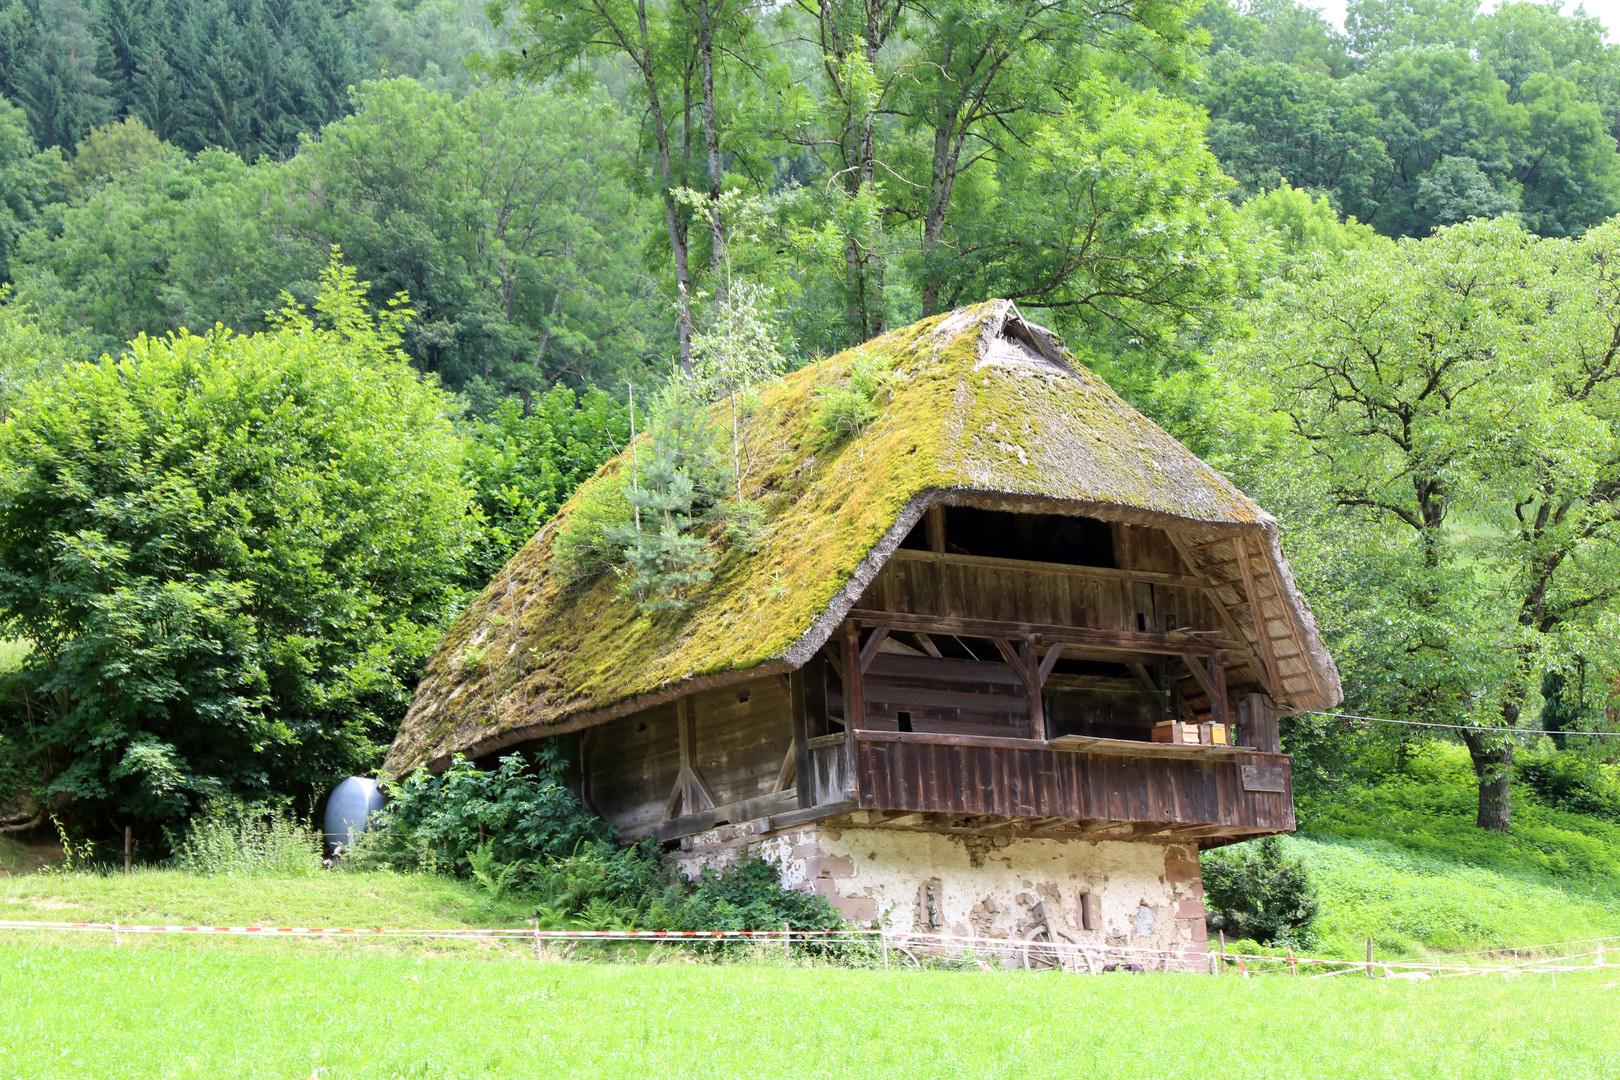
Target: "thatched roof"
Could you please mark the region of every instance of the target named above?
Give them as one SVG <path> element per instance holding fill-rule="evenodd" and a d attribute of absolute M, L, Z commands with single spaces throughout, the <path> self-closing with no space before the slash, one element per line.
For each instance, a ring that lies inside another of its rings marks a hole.
<path fill-rule="evenodd" d="M 587 482 L 452 626 L 432 657 L 384 767 L 395 774 L 423 764 L 441 768 L 455 752 L 477 756 L 537 736 L 581 728 L 688 693 L 801 666 L 821 647 L 929 504 L 962 502 L 1086 516 L 1176 530 L 1196 571 L 1212 577 L 1234 625 L 1256 651 L 1262 647 L 1243 584 L 1243 561 L 1269 636 L 1285 709 L 1323 709 L 1340 700 L 1339 678 L 1282 558 L 1273 518 L 1071 358 L 1049 332 L 1024 320 L 1010 302 L 993 301 L 923 321 L 793 373 L 763 390 L 751 441 L 768 449 L 744 480 L 766 510 L 765 539 L 756 554 L 728 550 L 691 608 L 680 615 L 644 616 L 610 578 L 573 586 L 552 565 L 552 545 L 561 525 L 584 503 L 622 485 L 625 462 L 615 458 Z M 892 360 L 899 379 L 879 419 L 859 434 L 829 447 L 814 421 L 818 389 L 843 379 L 857 352 Z"/>

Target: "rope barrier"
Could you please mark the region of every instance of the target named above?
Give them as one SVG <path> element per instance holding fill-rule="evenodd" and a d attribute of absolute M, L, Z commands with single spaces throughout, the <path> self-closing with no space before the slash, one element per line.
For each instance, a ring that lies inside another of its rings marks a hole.
<path fill-rule="evenodd" d="M 874 929 L 666 930 L 568 930 L 525 928 L 395 928 L 226 926 L 14 920 L 0 920 L 0 931 L 6 931 L 295 938 L 324 937 L 437 940 L 498 940 L 526 942 L 628 942 L 659 943 L 734 942 L 869 943 L 903 949 L 957 950 L 972 954 L 1067 956 L 1079 960 L 1147 961 L 1157 965 L 1235 962 L 1247 972 L 1246 964 L 1322 969 L 1319 978 L 1375 969 L 1385 972 L 1421 973 L 1433 978 L 1497 974 L 1566 973 L 1620 968 L 1620 962 L 1605 962 L 1603 948 L 1562 956 L 1544 956 L 1508 964 L 1457 964 L 1463 953 L 1426 960 L 1376 961 L 1231 952 L 1212 953 L 1195 948 L 1158 949 L 1056 940 L 1013 939 Z M 1493 952 L 1538 953 L 1564 945 L 1603 942 L 1616 939 L 1597 938 Z M 1596 958 L 1596 963 L 1575 965 L 1569 961 Z"/>
<path fill-rule="evenodd" d="M 1351 720 L 1423 728 L 1508 733 L 1526 735 L 1612 737 L 1620 737 L 1620 732 L 1615 731 L 1549 730 L 1486 725 L 1468 725 L 1393 719 L 1338 712 L 1316 712 L 1308 714 L 1331 719 Z"/>

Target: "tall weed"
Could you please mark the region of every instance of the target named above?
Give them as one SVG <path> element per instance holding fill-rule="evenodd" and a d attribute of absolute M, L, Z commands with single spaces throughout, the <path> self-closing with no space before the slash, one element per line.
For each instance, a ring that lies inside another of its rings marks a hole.
<path fill-rule="evenodd" d="M 171 838 L 176 868 L 202 876 L 256 877 L 312 876 L 322 870 L 322 835 L 316 828 L 279 808 L 224 802 L 214 804 L 192 819 L 183 838 L 176 842 Z"/>

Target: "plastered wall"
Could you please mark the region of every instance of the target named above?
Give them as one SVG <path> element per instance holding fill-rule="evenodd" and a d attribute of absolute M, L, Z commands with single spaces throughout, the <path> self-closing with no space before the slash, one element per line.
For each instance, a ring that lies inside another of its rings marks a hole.
<path fill-rule="evenodd" d="M 689 873 L 734 860 L 746 851 L 759 853 L 781 868 L 784 885 L 822 893 L 852 921 L 870 923 L 877 919 L 893 930 L 992 938 L 1017 938 L 1039 922 L 1042 912 L 1081 943 L 1173 953 L 1172 967 L 1204 971 L 1207 956 L 1201 876 L 1195 848 L 1183 844 L 973 837 L 950 834 L 861 827 L 858 813 L 853 827 L 812 826 L 776 834 L 754 835 L 729 827 L 692 838 L 676 856 Z M 1082 926 L 1082 895 L 1093 895 L 1094 929 Z"/>

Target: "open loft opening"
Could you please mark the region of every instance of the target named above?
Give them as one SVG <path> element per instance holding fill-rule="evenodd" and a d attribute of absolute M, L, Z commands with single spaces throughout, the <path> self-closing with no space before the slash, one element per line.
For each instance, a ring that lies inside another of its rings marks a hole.
<path fill-rule="evenodd" d="M 929 508 L 900 544 L 901 549 L 975 557 L 1042 562 L 1109 568 L 1118 566 L 1116 527 L 1096 518 L 1047 513 L 1031 514 L 968 506 L 935 506 Z"/>

